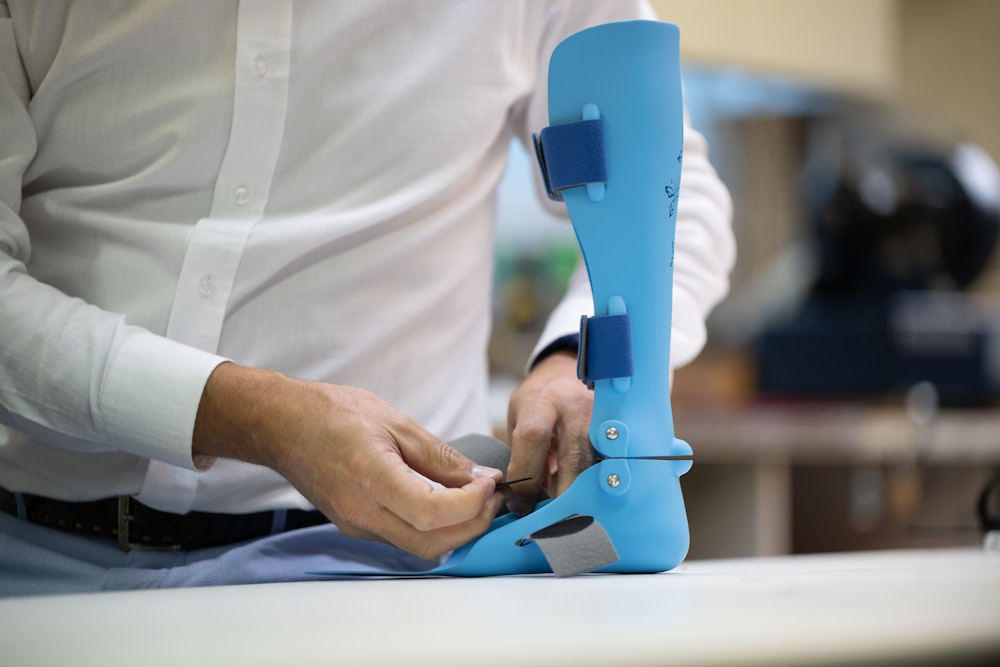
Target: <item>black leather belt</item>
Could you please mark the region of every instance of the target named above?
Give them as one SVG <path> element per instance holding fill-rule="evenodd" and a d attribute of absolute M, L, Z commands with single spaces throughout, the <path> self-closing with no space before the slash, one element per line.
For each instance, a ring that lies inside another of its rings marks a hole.
<path fill-rule="evenodd" d="M 126 551 L 137 549 L 194 549 L 231 544 L 280 532 L 326 523 L 327 519 L 318 511 L 284 510 L 242 514 L 223 514 L 193 511 L 183 515 L 159 511 L 144 505 L 127 496 L 84 502 L 69 502 L 28 494 L 14 493 L 0 487 L 0 510 L 34 523 L 56 529 L 87 534 L 116 540 L 120 548 Z"/>

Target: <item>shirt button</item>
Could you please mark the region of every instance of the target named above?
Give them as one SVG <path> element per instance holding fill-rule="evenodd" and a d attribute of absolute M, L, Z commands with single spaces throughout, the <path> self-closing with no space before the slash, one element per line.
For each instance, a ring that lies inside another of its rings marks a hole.
<path fill-rule="evenodd" d="M 262 78 L 266 77 L 269 72 L 269 65 L 265 56 L 259 53 L 255 55 L 253 62 L 253 68 L 257 77 Z"/>
<path fill-rule="evenodd" d="M 214 286 L 210 276 L 205 276 L 200 279 L 198 286 L 199 294 L 203 297 L 210 297 L 214 291 Z"/>
<path fill-rule="evenodd" d="M 249 202 L 250 198 L 250 192 L 245 186 L 239 186 L 234 189 L 232 195 L 233 200 L 236 205 L 242 206 Z"/>

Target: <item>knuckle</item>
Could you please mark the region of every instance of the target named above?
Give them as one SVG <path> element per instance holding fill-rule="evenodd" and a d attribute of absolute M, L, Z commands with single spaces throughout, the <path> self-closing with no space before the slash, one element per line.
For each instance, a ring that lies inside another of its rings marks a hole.
<path fill-rule="evenodd" d="M 408 521 L 415 529 L 421 532 L 428 532 L 438 527 L 438 522 L 436 514 L 430 507 L 422 506 L 414 507 Z"/>
<path fill-rule="evenodd" d="M 575 382 L 571 386 L 565 387 L 562 396 L 563 402 L 570 405 L 577 410 L 591 410 L 593 405 L 593 394 L 582 383 Z"/>
<path fill-rule="evenodd" d="M 439 446 L 433 448 L 433 456 L 435 456 L 441 469 L 458 469 L 463 468 L 466 463 L 466 457 L 450 446 L 442 442 Z"/>
<path fill-rule="evenodd" d="M 352 506 L 343 509 L 339 514 L 340 518 L 338 525 L 342 531 L 352 536 L 358 536 L 358 534 L 363 534 L 370 530 L 370 522 L 367 513 L 359 506 Z"/>
<path fill-rule="evenodd" d="M 436 558 L 442 555 L 447 549 L 442 548 L 431 540 L 427 539 L 419 539 L 405 549 L 420 558 L 427 560 Z"/>
<path fill-rule="evenodd" d="M 538 422 L 529 422 L 521 421 L 514 426 L 513 433 L 513 440 L 516 442 L 546 442 L 552 439 L 552 429 L 548 425 L 544 425 Z"/>
<path fill-rule="evenodd" d="M 336 525 L 341 533 L 350 537 L 359 538 L 367 537 L 369 533 L 349 523 L 342 521 Z"/>

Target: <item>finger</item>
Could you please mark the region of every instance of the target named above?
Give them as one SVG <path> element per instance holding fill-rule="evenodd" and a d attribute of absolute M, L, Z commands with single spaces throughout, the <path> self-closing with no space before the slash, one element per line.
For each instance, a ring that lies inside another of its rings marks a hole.
<path fill-rule="evenodd" d="M 370 482 L 370 493 L 373 500 L 419 531 L 430 531 L 464 523 L 478 516 L 493 495 L 497 481 L 491 476 L 474 477 L 460 487 L 436 487 L 412 474 L 410 467 L 397 456 L 385 456 L 384 475 Z"/>
<path fill-rule="evenodd" d="M 555 477 L 555 495 L 560 495 L 569 487 L 581 472 L 594 463 L 594 453 L 589 434 L 589 430 L 593 408 L 593 393 L 581 383 L 574 383 L 565 388 L 560 400 L 561 410 L 555 432 L 557 456 L 556 460 L 558 473 Z"/>
<path fill-rule="evenodd" d="M 396 432 L 395 437 L 401 454 L 407 465 L 426 477 L 447 487 L 460 487 L 479 477 L 490 477 L 498 484 L 503 478 L 503 471 L 498 469 L 478 464 L 420 427 L 408 432 Z"/>
<path fill-rule="evenodd" d="M 478 514 L 466 521 L 430 530 L 420 530 L 388 508 L 383 508 L 377 517 L 378 531 L 385 540 L 406 551 L 425 559 L 435 558 L 449 551 L 459 548 L 487 531 L 504 501 L 502 493 L 495 493 L 489 497 Z"/>
<path fill-rule="evenodd" d="M 565 428 L 557 429 L 558 473 L 555 477 L 556 486 L 555 495 L 559 495 L 566 491 L 581 472 L 593 464 L 594 456 L 587 429 L 578 427 L 581 423 L 586 426 L 589 422 L 589 416 L 585 422 L 571 417 L 564 419 Z"/>
<path fill-rule="evenodd" d="M 511 410 L 508 428 L 511 445 L 511 459 L 507 474 L 512 479 L 531 478 L 527 481 L 511 488 L 512 492 L 507 504 L 511 512 L 521 515 L 528 513 L 533 509 L 546 475 L 548 453 L 552 445 L 555 426 L 558 415 L 554 405 L 547 401 L 537 401 L 529 406 Z"/>

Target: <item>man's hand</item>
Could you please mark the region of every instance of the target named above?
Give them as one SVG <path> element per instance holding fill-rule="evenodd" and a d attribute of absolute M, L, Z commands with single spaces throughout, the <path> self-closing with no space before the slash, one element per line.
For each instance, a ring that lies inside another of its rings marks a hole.
<path fill-rule="evenodd" d="M 508 439 L 512 450 L 508 479 L 531 477 L 529 481 L 510 487 L 509 509 L 518 515 L 531 511 L 543 486 L 552 497 L 567 489 L 580 472 L 592 464 L 593 458 L 588 432 L 593 406 L 593 394 L 576 376 L 576 356 L 568 352 L 556 352 L 538 363 L 511 396 L 508 412 Z"/>
<path fill-rule="evenodd" d="M 222 456 L 268 466 L 277 471 L 347 535 L 385 540 L 422 558 L 434 558 L 485 533 L 503 503 L 503 494 L 494 491 L 503 472 L 478 466 L 427 432 L 416 422 L 370 392 L 343 386 L 289 379 L 281 374 L 224 363 L 214 370 L 203 394 L 195 425 L 193 452 L 195 456 Z M 414 470 L 445 487 L 435 486 L 414 474 Z"/>

